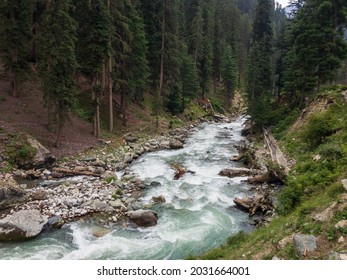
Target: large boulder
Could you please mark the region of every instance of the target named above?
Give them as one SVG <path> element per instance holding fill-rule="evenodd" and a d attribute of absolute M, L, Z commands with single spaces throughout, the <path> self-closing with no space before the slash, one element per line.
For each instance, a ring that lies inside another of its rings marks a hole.
<path fill-rule="evenodd" d="M 305 256 L 306 256 L 307 253 L 315 251 L 317 248 L 317 241 L 315 236 L 309 235 L 299 234 L 295 234 L 293 237 L 294 246 L 296 250 L 300 255 Z"/>
<path fill-rule="evenodd" d="M 13 137 L 12 141 L 5 148 L 8 158 L 13 162 L 20 168 L 29 170 L 30 169 L 37 169 L 45 167 L 50 167 L 55 161 L 55 157 L 41 144 L 36 140 L 27 135 L 24 134 Z"/>
<path fill-rule="evenodd" d="M 13 206 L 19 203 L 24 203 L 22 202 L 26 201 L 27 197 L 25 190 L 19 186 L 19 185 L 14 179 L 12 176 L 6 176 L 4 180 L 0 180 L 0 210 L 2 210 Z"/>
<path fill-rule="evenodd" d="M 241 132 L 242 137 L 243 136 L 246 136 L 251 134 L 255 132 L 254 130 L 253 132 L 253 129 L 254 123 L 252 127 L 252 122 L 250 119 L 246 121 L 244 125 L 245 125 Z"/>
<path fill-rule="evenodd" d="M 148 227 L 155 226 L 157 223 L 158 217 L 157 213 L 151 210 L 138 210 L 134 211 L 129 211 L 128 214 L 129 219 L 137 225 L 141 227 Z"/>
<path fill-rule="evenodd" d="M 46 216 L 41 215 L 41 213 L 37 210 L 21 210 L 10 215 L 0 220 L 0 241 L 21 241 L 33 238 L 40 234 L 43 228 L 47 223 L 48 220 Z"/>

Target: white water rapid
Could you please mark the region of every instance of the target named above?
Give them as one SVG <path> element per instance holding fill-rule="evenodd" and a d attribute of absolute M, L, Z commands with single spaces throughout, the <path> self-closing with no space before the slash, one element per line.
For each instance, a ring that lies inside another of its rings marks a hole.
<path fill-rule="evenodd" d="M 242 178 L 229 178 L 218 176 L 220 169 L 241 165 L 228 160 L 232 154 L 237 154 L 235 147 L 243 138 L 240 133 L 244 119 L 241 118 L 231 123 L 217 124 L 204 124 L 193 131 L 183 149 L 162 151 L 146 154 L 133 163 L 129 168 L 140 178 L 152 182 L 160 182 L 161 186 L 147 188 L 140 202 L 151 203 L 152 196 L 161 196 L 165 197 L 166 202 L 153 208 L 158 214 L 159 218 L 157 226 L 144 229 L 131 226 L 115 226 L 103 229 L 92 221 L 76 222 L 69 225 L 60 230 L 42 233 L 38 238 L 27 242 L 11 244 L 0 244 L 0 259 L 181 259 L 193 255 L 201 254 L 208 250 L 224 243 L 228 237 L 241 230 L 250 231 L 248 215 L 240 211 L 234 207 L 233 198 L 237 196 L 244 196 L 250 187 L 246 184 L 241 182 Z M 173 180 L 174 172 L 170 166 L 171 162 L 177 162 L 188 169 L 197 172 L 193 174 L 186 174 L 178 180 Z M 96 238 L 94 233 L 96 228 L 107 232 Z"/>

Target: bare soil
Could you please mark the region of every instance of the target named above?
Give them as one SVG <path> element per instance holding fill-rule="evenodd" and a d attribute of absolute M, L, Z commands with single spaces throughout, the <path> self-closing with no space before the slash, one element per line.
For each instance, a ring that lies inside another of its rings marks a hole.
<path fill-rule="evenodd" d="M 39 87 L 39 82 L 31 80 L 26 82 L 20 87 L 20 96 L 16 98 L 9 95 L 9 83 L 5 76 L 0 79 L 0 128 L 10 133 L 26 133 L 35 137 L 53 153 L 58 157 L 67 156 L 71 155 L 77 152 L 96 145 L 99 141 L 92 135 L 92 128 L 91 124 L 76 117 L 72 116 L 68 124 L 65 126 L 64 131 L 62 147 L 58 149 L 53 146 L 55 135 L 54 131 L 48 129 L 48 110 L 43 106 L 42 97 L 42 92 Z"/>

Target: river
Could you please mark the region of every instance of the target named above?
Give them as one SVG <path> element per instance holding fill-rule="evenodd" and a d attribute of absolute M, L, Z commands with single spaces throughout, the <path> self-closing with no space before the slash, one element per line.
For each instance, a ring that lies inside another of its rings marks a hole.
<path fill-rule="evenodd" d="M 232 154 L 238 154 L 234 146 L 242 141 L 241 130 L 244 119 L 240 118 L 231 123 L 213 124 L 203 124 L 192 132 L 183 149 L 177 150 L 167 150 L 149 153 L 141 157 L 130 166 L 130 170 L 144 180 L 160 182 L 160 186 L 147 188 L 141 202 L 150 204 L 152 197 L 161 195 L 165 198 L 166 202 L 153 208 L 158 214 L 159 218 L 157 226 L 149 228 L 139 228 L 129 225 L 117 225 L 110 228 L 104 228 L 95 220 L 80 221 L 72 223 L 59 230 L 43 233 L 36 239 L 22 243 L 0 244 L 0 259 L 181 259 L 193 255 L 201 254 L 224 243 L 228 237 L 241 230 L 248 231 L 252 229 L 249 223 L 249 216 L 235 208 L 233 197 L 244 196 L 250 187 L 239 178 L 232 179 L 218 176 L 219 171 L 224 168 L 241 165 L 229 160 Z M 193 174 L 188 173 L 178 180 L 173 180 L 174 172 L 170 166 L 173 161 L 197 173 Z M 95 229 L 107 232 L 100 237 L 95 237 Z"/>

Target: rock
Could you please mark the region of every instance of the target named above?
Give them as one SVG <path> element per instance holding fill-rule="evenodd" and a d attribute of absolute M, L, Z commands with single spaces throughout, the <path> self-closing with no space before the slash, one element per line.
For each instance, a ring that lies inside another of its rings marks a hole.
<path fill-rule="evenodd" d="M 125 136 L 124 139 L 127 143 L 136 143 L 138 140 L 139 139 L 133 136 L 129 135 L 127 136 Z"/>
<path fill-rule="evenodd" d="M 278 242 L 279 247 L 282 249 L 283 249 L 288 245 L 293 242 L 293 235 L 289 235 L 291 236 L 287 236 L 283 238 L 283 239 Z"/>
<path fill-rule="evenodd" d="M 114 210 L 113 206 L 112 208 L 108 203 L 98 200 L 100 199 L 96 199 L 94 200 L 90 200 L 86 202 L 81 205 L 83 207 L 89 207 L 97 211 L 106 212 L 113 212 Z"/>
<path fill-rule="evenodd" d="M 275 256 L 271 259 L 274 260 L 282 260 L 276 256 Z"/>
<path fill-rule="evenodd" d="M 42 216 L 38 210 L 21 210 L 10 215 L 0 221 L 0 241 L 20 241 L 24 240 L 31 239 L 39 235 L 43 228 L 46 224 L 48 220 L 46 216 Z"/>
<path fill-rule="evenodd" d="M 36 140 L 28 136 L 27 140 L 30 145 L 36 150 L 36 152 L 31 161 L 31 162 L 26 163 L 23 167 L 31 168 L 35 168 L 50 167 L 56 160 L 56 158 L 52 155 L 48 149 L 47 149 L 41 144 Z"/>
<path fill-rule="evenodd" d="M 126 206 L 120 201 L 122 200 L 118 199 L 114 201 L 110 201 L 109 204 L 109 205 L 115 209 L 121 209 L 121 208 Z"/>
<path fill-rule="evenodd" d="M 247 120 L 245 123 L 245 127 L 242 129 L 241 134 L 243 136 L 247 136 L 251 134 L 252 132 L 252 124 L 251 120 Z"/>
<path fill-rule="evenodd" d="M 149 186 L 152 187 L 157 187 L 161 186 L 161 183 L 156 181 L 154 181 L 150 183 Z"/>
<path fill-rule="evenodd" d="M 341 182 L 345 190 L 347 191 L 347 179 L 343 179 L 342 181 L 341 179 Z"/>
<path fill-rule="evenodd" d="M 50 227 L 56 229 L 60 229 L 64 224 L 64 223 L 63 219 L 59 216 L 54 216 L 50 218 L 49 217 L 47 224 Z"/>
<path fill-rule="evenodd" d="M 342 220 L 338 222 L 335 226 L 336 229 L 347 229 L 347 220 Z"/>
<path fill-rule="evenodd" d="M 124 159 L 124 163 L 128 164 L 132 162 L 134 157 L 134 155 L 130 153 L 126 153 L 128 154 L 125 154 Z"/>
<path fill-rule="evenodd" d="M 43 200 L 47 199 L 47 195 L 45 191 L 41 190 L 37 190 L 35 191 L 30 195 L 33 200 Z"/>
<path fill-rule="evenodd" d="M 162 204 L 166 202 L 166 200 L 164 196 L 160 195 L 161 196 L 153 197 L 152 198 L 153 202 L 158 204 Z"/>
<path fill-rule="evenodd" d="M 296 251 L 301 255 L 305 257 L 308 252 L 316 251 L 317 247 L 316 237 L 311 235 L 297 234 L 296 233 L 293 237 L 293 240 Z"/>
<path fill-rule="evenodd" d="M 347 253 L 340 253 L 332 251 L 329 254 L 329 260 L 347 260 Z"/>
<path fill-rule="evenodd" d="M 107 228 L 96 226 L 92 229 L 92 235 L 95 237 L 100 238 L 106 235 L 112 231 L 110 228 Z"/>
<path fill-rule="evenodd" d="M 106 171 L 105 170 L 104 168 L 99 166 L 100 167 L 96 167 L 94 173 L 97 174 L 102 174 Z"/>
<path fill-rule="evenodd" d="M 345 239 L 342 235 L 338 240 L 337 242 L 340 244 L 341 244 L 345 243 Z"/>
<path fill-rule="evenodd" d="M 25 190 L 21 187 L 19 185 L 14 179 L 12 176 L 9 176 L 3 180 L 0 180 L 0 210 L 2 210 L 13 206 L 19 203 L 23 203 L 27 200 L 27 196 Z"/>
<path fill-rule="evenodd" d="M 116 181 L 117 177 L 117 174 L 115 172 L 107 170 L 108 171 L 104 171 L 106 172 L 102 173 L 100 177 L 103 179 L 110 178 L 114 178 Z"/>
<path fill-rule="evenodd" d="M 328 259 L 329 257 L 329 260 L 341 260 L 340 258 L 340 254 L 336 252 L 332 251 L 329 253 Z"/>
<path fill-rule="evenodd" d="M 155 226 L 157 223 L 158 217 L 157 213 L 151 210 L 135 210 L 137 211 L 132 211 L 128 212 L 128 215 L 129 219 L 137 225 L 141 227 L 148 227 Z"/>
<path fill-rule="evenodd" d="M 313 217 L 314 220 L 320 222 L 325 222 L 331 220 L 334 214 L 334 209 L 336 206 L 337 205 L 335 201 L 334 203 L 322 212 L 317 214 Z"/>
<path fill-rule="evenodd" d="M 180 140 L 176 139 L 172 139 L 172 141 L 171 139 L 169 145 L 171 149 L 179 149 L 183 148 L 183 144 Z"/>

